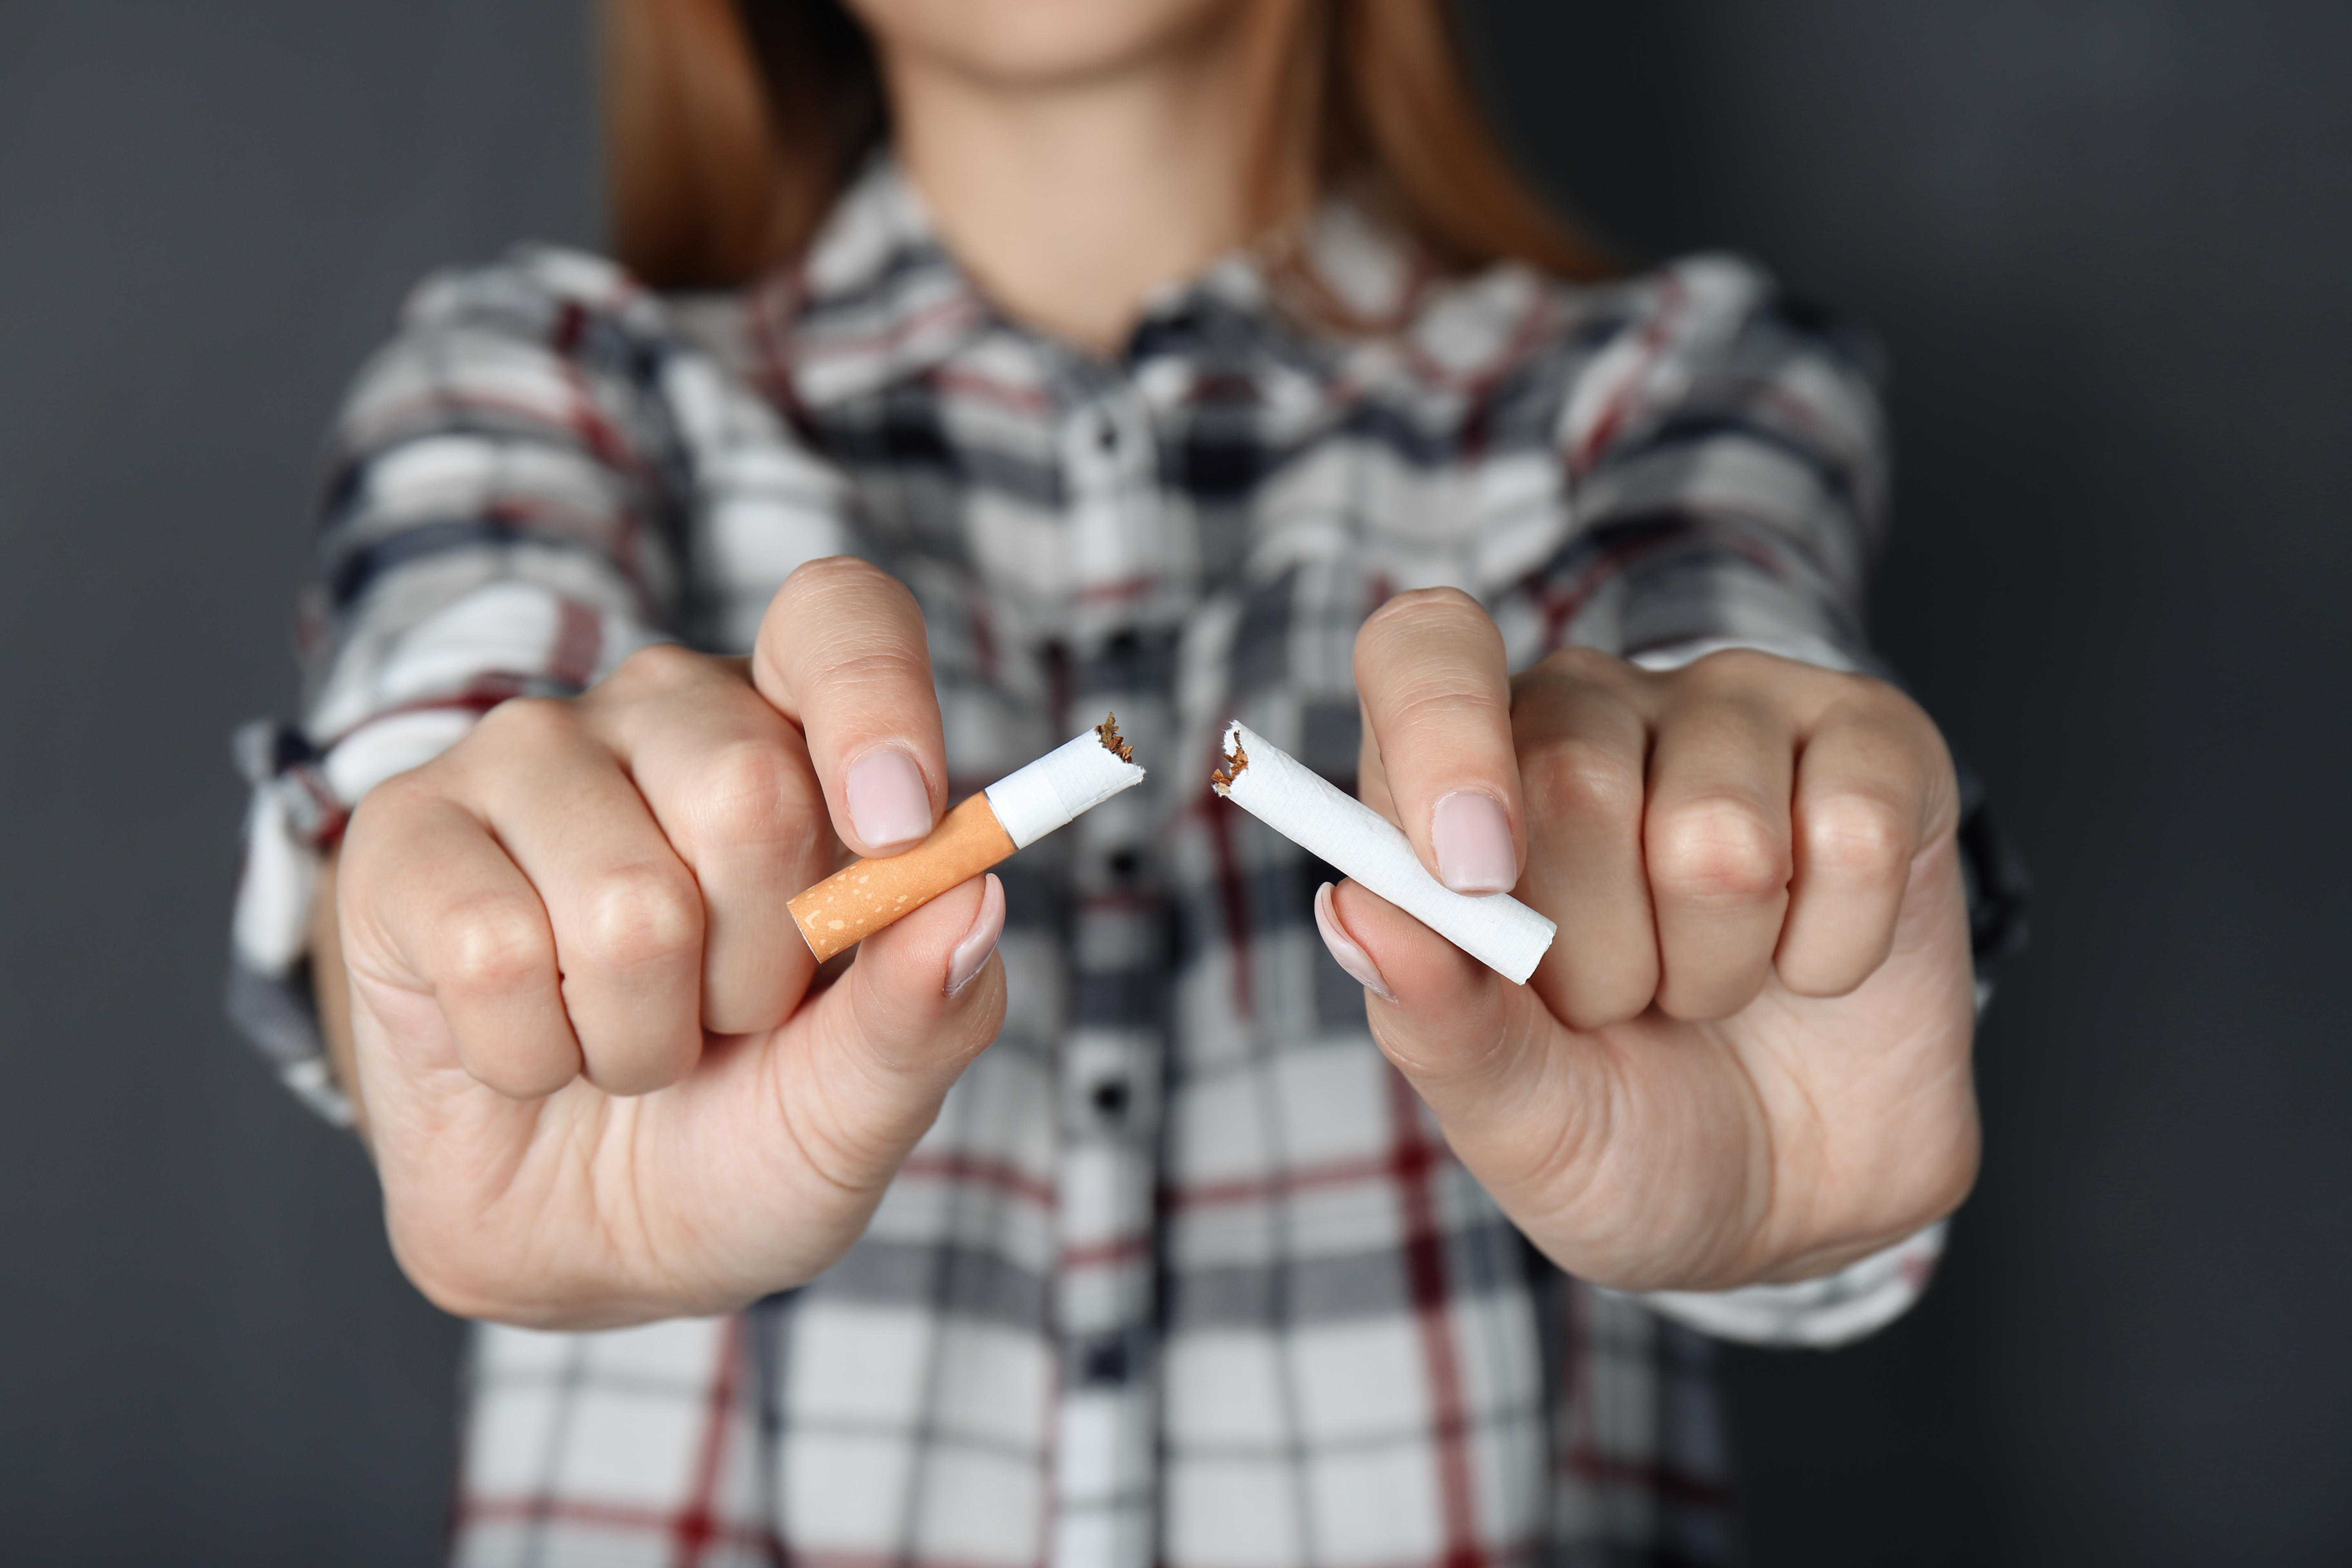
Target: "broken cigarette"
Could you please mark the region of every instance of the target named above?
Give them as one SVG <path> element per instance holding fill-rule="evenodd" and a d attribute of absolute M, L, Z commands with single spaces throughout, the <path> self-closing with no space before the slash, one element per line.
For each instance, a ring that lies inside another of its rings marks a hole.
<path fill-rule="evenodd" d="M 1554 938 L 1556 923 L 1504 893 L 1475 898 L 1450 890 L 1423 866 L 1403 831 L 1235 721 L 1226 731 L 1223 742 L 1224 765 L 1212 773 L 1212 788 L 1356 881 L 1416 917 L 1436 932 L 1518 984 L 1527 983 Z"/>
<path fill-rule="evenodd" d="M 1114 713 L 1103 722 L 1008 775 L 951 809 L 922 843 L 897 856 L 856 861 L 793 898 L 788 906 L 811 952 L 824 962 L 1146 778 L 1145 770 L 1132 762 L 1132 745 L 1119 737 Z"/>

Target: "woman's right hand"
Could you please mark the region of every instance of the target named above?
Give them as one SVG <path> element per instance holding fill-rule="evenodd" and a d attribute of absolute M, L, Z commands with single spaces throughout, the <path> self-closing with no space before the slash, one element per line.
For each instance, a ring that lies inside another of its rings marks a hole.
<path fill-rule="evenodd" d="M 803 566 L 772 603 L 749 664 L 662 647 L 640 652 L 579 700 L 509 701 L 446 753 L 373 790 L 352 818 L 334 880 L 359 1107 L 382 1174 L 393 1246 L 419 1289 L 449 1311 L 535 1326 L 588 1328 L 728 1310 L 817 1274 L 851 1246 L 961 1069 L 995 1037 L 1005 1010 L 1002 964 L 988 963 L 1003 921 L 1003 892 L 993 878 L 974 879 L 867 941 L 836 984 L 812 990 L 816 967 L 787 910 L 788 899 L 834 868 L 837 839 L 860 855 L 890 854 L 921 839 L 947 805 L 940 724 L 919 612 L 907 590 L 880 572 L 845 557 Z"/>

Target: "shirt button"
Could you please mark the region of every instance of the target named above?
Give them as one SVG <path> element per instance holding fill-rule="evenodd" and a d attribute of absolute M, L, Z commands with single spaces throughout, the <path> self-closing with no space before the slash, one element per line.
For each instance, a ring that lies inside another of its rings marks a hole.
<path fill-rule="evenodd" d="M 1115 451 L 1118 444 L 1119 437 L 1116 422 L 1107 415 L 1097 417 L 1096 436 L 1097 448 L 1107 453 Z"/>
<path fill-rule="evenodd" d="M 1123 1116 L 1128 1104 L 1129 1091 L 1124 1079 L 1109 1079 L 1097 1082 L 1089 1097 L 1095 1109 L 1105 1120 L 1116 1121 Z"/>
<path fill-rule="evenodd" d="M 1121 881 L 1131 880 L 1139 872 L 1140 866 L 1139 858 L 1132 848 L 1123 848 L 1108 855 L 1106 864 L 1112 876 Z"/>
<path fill-rule="evenodd" d="M 1125 1382 L 1129 1373 L 1129 1357 L 1124 1341 L 1109 1339 L 1098 1342 L 1088 1349 L 1083 1360 L 1082 1373 L 1085 1382 L 1090 1384 L 1113 1384 Z"/>

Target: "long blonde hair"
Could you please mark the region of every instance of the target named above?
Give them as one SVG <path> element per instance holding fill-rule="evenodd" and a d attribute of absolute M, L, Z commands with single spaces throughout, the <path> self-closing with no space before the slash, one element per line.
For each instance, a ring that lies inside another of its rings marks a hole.
<path fill-rule="evenodd" d="M 616 257 L 656 288 L 723 287 L 742 283 L 798 255 L 866 156 L 887 133 L 887 104 L 873 42 L 837 0 L 604 0 L 604 116 L 610 218 Z M 1416 241 L 1433 265 L 1454 270 L 1509 258 L 1576 279 L 1616 271 L 1613 260 L 1555 214 L 1511 164 L 1470 89 L 1454 20 L 1444 0 L 1256 0 L 1260 106 L 1255 214 L 1268 225 L 1296 211 L 1320 189 L 1346 189 Z"/>

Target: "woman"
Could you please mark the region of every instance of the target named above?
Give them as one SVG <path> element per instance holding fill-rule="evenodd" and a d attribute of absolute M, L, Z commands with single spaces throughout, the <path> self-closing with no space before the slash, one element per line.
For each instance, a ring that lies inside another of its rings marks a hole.
<path fill-rule="evenodd" d="M 482 1331 L 456 1548 L 460 1562 L 1341 1564 L 1714 1559 L 1724 1548 L 1698 1342 L 1669 1321 L 1760 1342 L 1832 1343 L 1906 1307 L 1975 1170 L 1971 981 L 1952 766 L 1925 715 L 1864 669 L 1857 584 L 1880 494 L 1876 416 L 1863 375 L 1750 268 L 1711 258 L 1613 282 L 1513 182 L 1471 110 L 1433 0 L 624 0 L 610 15 L 617 268 L 546 249 L 430 281 L 348 405 L 335 455 L 307 724 L 266 747 L 239 926 L 245 1013 L 300 1084 L 357 1121 L 383 1174 L 392 1242 L 419 1288 Z M 782 906 L 844 854 L 885 855 L 920 840 L 949 804 L 1110 710 L 1151 781 L 866 942 L 846 970 L 816 972 Z M 1234 716 L 1361 792 L 1457 891 L 1514 890 L 1560 925 L 1541 971 L 1517 988 L 1209 795 L 1213 737 Z"/>

